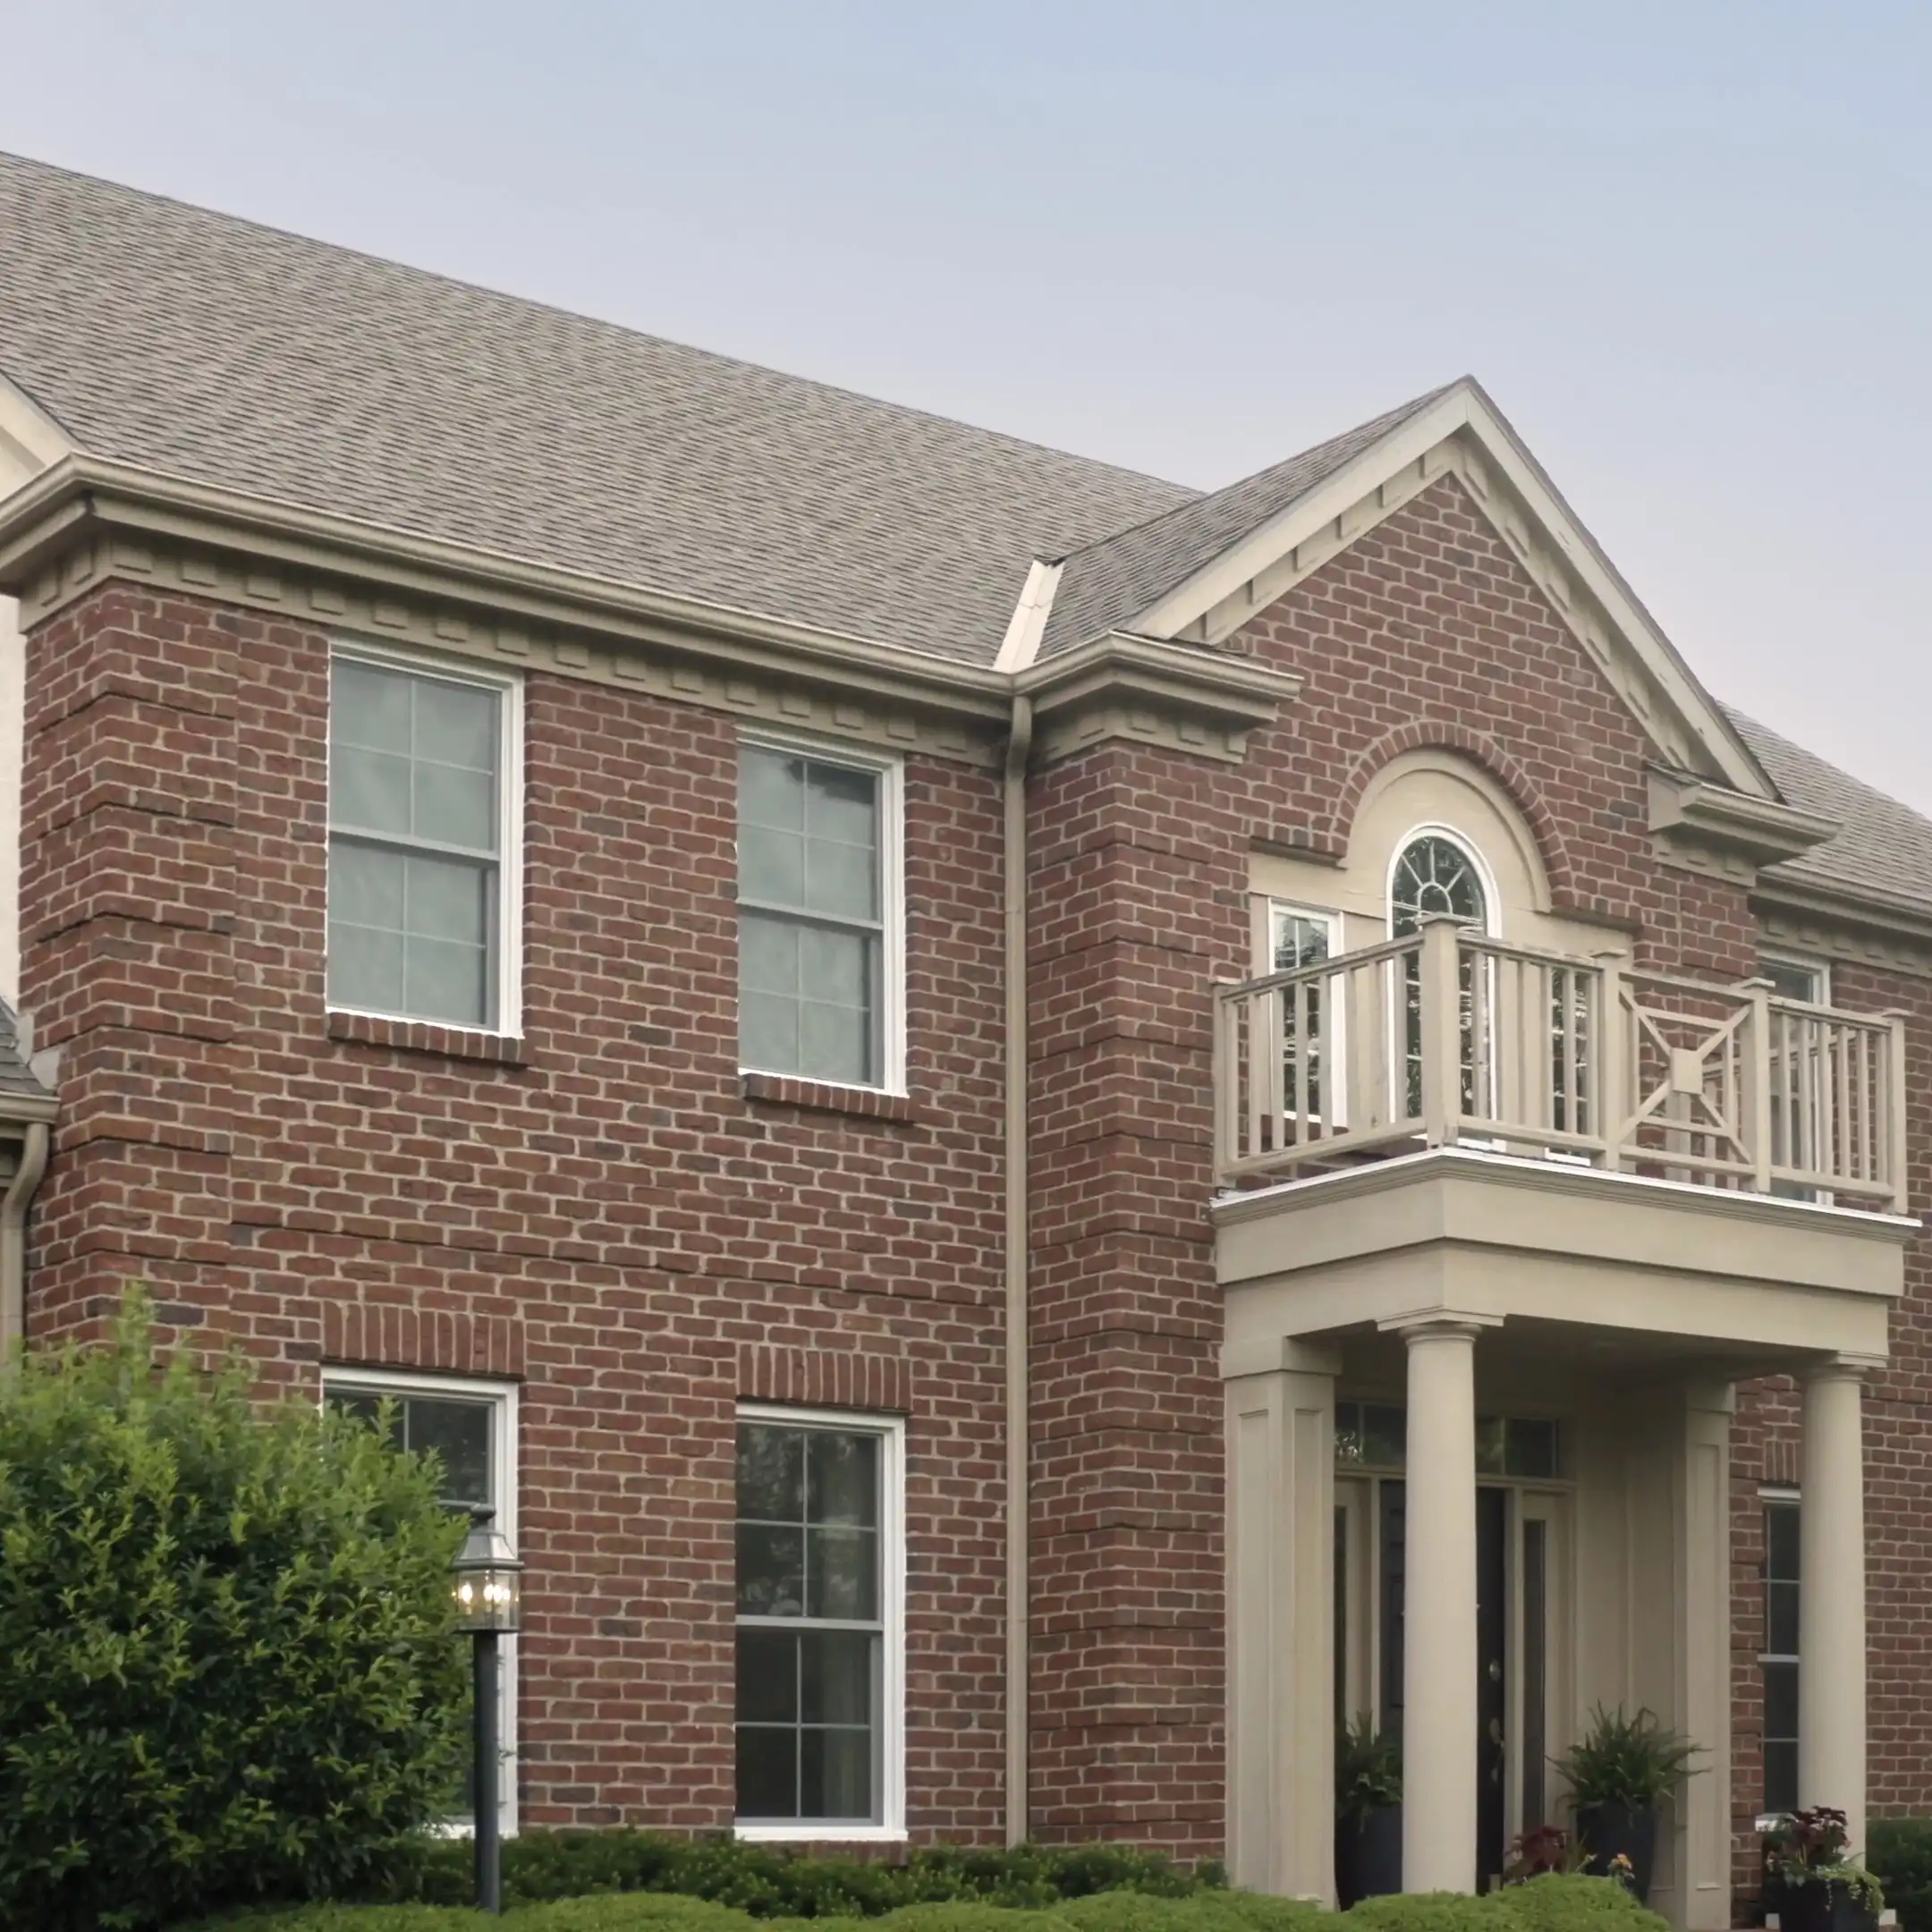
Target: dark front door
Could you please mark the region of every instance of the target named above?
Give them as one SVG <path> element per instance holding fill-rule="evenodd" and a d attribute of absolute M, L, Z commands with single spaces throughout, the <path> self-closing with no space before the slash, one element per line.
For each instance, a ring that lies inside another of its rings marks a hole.
<path fill-rule="evenodd" d="M 1477 1866 L 1479 1891 L 1488 1891 L 1490 1879 L 1501 1874 L 1504 1855 L 1507 1683 L 1506 1674 L 1508 1494 L 1504 1489 L 1479 1487 L 1477 1491 L 1478 1697 L 1478 1835 Z"/>

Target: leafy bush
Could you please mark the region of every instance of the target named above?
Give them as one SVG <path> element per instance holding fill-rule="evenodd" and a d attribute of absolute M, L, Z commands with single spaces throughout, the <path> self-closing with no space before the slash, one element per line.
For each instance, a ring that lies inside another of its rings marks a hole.
<path fill-rule="evenodd" d="M 843 1918 L 753 1921 L 746 1915 L 709 1903 L 670 1895 L 632 1894 L 569 1899 L 511 1909 L 502 1921 L 506 1932 L 1317 1932 L 1340 1919 L 1304 1902 L 1208 1887 L 1188 1897 L 1165 1897 L 1131 1891 L 1089 1894 L 1046 1909 L 1001 1908 L 980 1900 L 906 1905 L 881 1920 Z M 1349 1913 L 1347 1932 L 1665 1932 L 1664 1921 L 1638 1904 L 1620 1886 L 1602 1879 L 1556 1877 L 1536 1879 L 1502 1894 L 1481 1898 L 1444 1894 L 1365 1900 Z M 238 1932 L 244 1922 L 250 1932 L 455 1932 L 476 1920 L 447 1907 L 399 1906 L 368 1908 L 326 1906 L 227 1922 Z"/>
<path fill-rule="evenodd" d="M 256 1404 L 242 1366 L 205 1376 L 182 1354 L 157 1363 L 144 1305 L 131 1298 L 108 1347 L 30 1356 L 0 1380 L 0 1924 L 54 1931 L 141 1927 L 237 1900 L 338 1894 L 372 1877 L 380 1846 L 432 1817 L 458 1766 L 464 1655 L 452 1633 L 448 1569 L 462 1531 L 437 1505 L 434 1470 L 393 1452 L 373 1428 L 306 1403 Z"/>
<path fill-rule="evenodd" d="M 1882 1882 L 1885 1897 L 1897 1914 L 1901 1932 L 1932 1932 L 1932 1820 L 1919 1819 L 1874 1820 L 1868 1826 L 1866 1863 Z"/>
<path fill-rule="evenodd" d="M 631 1829 L 529 1831 L 504 1844 L 504 1901 L 513 1904 L 609 1893 L 674 1894 L 731 1906 L 760 1919 L 877 1919 L 911 1906 L 968 1900 L 1006 1908 L 1044 1908 L 1065 1900 L 1125 1891 L 1177 1899 L 1225 1883 L 1218 1865 L 1183 1869 L 1161 1854 L 1126 1845 L 987 1850 L 922 1847 L 902 1862 L 805 1856 L 740 1840 L 680 1841 Z M 461 1842 L 426 1841 L 401 1850 L 384 1882 L 365 1894 L 388 1900 L 462 1904 L 472 1897 L 471 1849 Z"/>
<path fill-rule="evenodd" d="M 1665 1921 L 1640 1902 L 1624 1885 L 1612 1879 L 1578 1875 L 1552 1874 L 1535 1877 L 1496 1894 L 1492 1902 L 1505 1923 L 1497 1932 L 1665 1932 Z"/>

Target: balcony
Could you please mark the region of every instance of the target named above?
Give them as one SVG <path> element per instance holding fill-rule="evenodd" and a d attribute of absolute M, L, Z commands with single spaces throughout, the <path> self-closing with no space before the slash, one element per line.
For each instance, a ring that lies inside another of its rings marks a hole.
<path fill-rule="evenodd" d="M 1900 1016 L 1860 1014 L 1775 997 L 1765 982 L 1723 984 L 1635 970 L 1620 955 L 1582 959 L 1503 944 L 1437 915 L 1410 936 L 1217 990 L 1215 1032 L 1216 1173 L 1224 1187 L 1292 1179 L 1428 1148 L 1462 1148 L 1738 1192 L 1905 1213 L 1904 1035 Z"/>

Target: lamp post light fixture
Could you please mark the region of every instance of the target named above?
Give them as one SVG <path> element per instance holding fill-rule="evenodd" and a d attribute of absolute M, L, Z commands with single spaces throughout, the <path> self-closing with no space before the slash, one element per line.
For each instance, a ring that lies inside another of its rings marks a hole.
<path fill-rule="evenodd" d="M 500 1756 L 499 1724 L 500 1639 L 520 1628 L 521 1568 L 502 1533 L 494 1528 L 494 1510 L 479 1506 L 470 1511 L 471 1528 L 454 1564 L 452 1588 L 457 1627 L 473 1639 L 474 1826 L 477 1905 L 480 1911 L 499 1914 L 502 1909 L 499 1799 Z"/>

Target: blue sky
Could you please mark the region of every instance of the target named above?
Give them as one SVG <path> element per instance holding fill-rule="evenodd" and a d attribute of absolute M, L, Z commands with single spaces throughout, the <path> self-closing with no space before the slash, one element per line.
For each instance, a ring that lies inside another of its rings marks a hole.
<path fill-rule="evenodd" d="M 1931 810 L 1932 625 L 1925 588 L 1932 393 L 1932 9 L 1895 4 L 124 4 L 0 0 L 0 145 L 1196 484 L 1223 483 L 1466 369 L 1480 377 L 1710 688 L 1880 786 Z"/>

